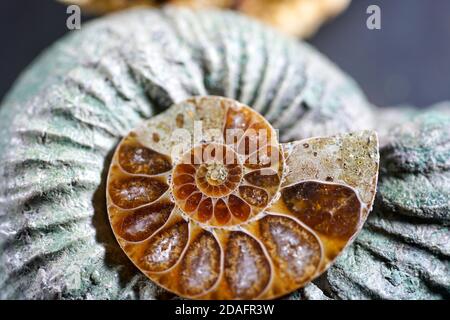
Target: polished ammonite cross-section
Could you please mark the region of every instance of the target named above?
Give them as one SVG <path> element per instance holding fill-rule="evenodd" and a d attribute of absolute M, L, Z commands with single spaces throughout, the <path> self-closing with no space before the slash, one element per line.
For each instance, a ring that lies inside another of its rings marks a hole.
<path fill-rule="evenodd" d="M 121 247 L 135 265 L 149 278 L 166 289 L 184 297 L 199 299 L 269 299 L 281 296 L 303 286 L 323 272 L 360 230 L 372 206 L 376 188 L 379 158 L 377 137 L 374 132 L 366 131 L 280 143 L 275 129 L 257 112 L 236 101 L 220 97 L 196 97 L 175 105 L 163 113 L 148 120 L 128 134 L 117 147 L 109 171 L 107 189 L 108 212 L 112 228 Z"/>

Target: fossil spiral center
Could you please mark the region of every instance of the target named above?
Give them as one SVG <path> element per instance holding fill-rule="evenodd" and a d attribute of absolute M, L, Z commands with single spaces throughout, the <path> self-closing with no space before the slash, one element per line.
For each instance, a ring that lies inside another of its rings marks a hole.
<path fill-rule="evenodd" d="M 224 145 L 216 144 L 212 144 L 194 148 L 191 152 L 188 158 L 195 169 L 195 183 L 198 188 L 204 195 L 217 198 L 231 194 L 238 185 L 242 177 L 242 166 L 236 153 L 230 148 Z"/>
<path fill-rule="evenodd" d="M 205 165 L 207 171 L 206 172 L 206 178 L 209 184 L 212 185 L 219 186 L 217 185 L 222 185 L 226 180 L 228 175 L 228 171 L 223 163 L 218 162 L 214 162 Z"/>

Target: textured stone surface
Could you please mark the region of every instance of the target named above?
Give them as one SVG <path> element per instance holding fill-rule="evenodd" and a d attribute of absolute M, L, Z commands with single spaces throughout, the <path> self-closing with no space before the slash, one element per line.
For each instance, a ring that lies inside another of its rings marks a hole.
<path fill-rule="evenodd" d="M 254 107 L 279 129 L 282 142 L 305 138 L 373 128 L 379 121 L 356 85 L 327 60 L 307 45 L 285 37 L 257 23 L 235 14 L 215 12 L 197 13 L 186 10 L 167 9 L 163 11 L 131 11 L 99 19 L 58 42 L 43 54 L 20 78 L 3 103 L 0 112 L 0 263 L 0 298 L 51 298 L 150 299 L 172 297 L 140 275 L 122 252 L 113 237 L 106 215 L 104 181 L 112 152 L 121 137 L 143 120 L 192 95 L 216 94 L 232 98 Z M 381 186 L 375 211 L 361 235 L 324 277 L 290 298 L 448 298 L 449 271 L 448 226 L 448 160 L 435 147 L 448 153 L 448 118 L 442 116 L 449 107 L 441 105 L 439 114 L 418 116 L 410 132 L 390 134 L 386 124 L 380 127 L 384 144 Z M 417 112 L 402 116 L 399 122 L 409 121 Z"/>
<path fill-rule="evenodd" d="M 329 297 L 344 299 L 450 299 L 450 176 L 449 172 L 450 150 L 450 109 L 448 104 L 442 104 L 422 113 L 410 110 L 402 116 L 404 123 L 392 125 L 385 138 L 386 144 L 380 149 L 381 163 L 379 185 L 374 211 L 369 217 L 363 230 L 350 248 L 340 257 L 332 268 L 316 284 L 321 290 L 314 286 L 305 290 L 305 297 L 311 299 L 321 299 L 323 294 Z"/>

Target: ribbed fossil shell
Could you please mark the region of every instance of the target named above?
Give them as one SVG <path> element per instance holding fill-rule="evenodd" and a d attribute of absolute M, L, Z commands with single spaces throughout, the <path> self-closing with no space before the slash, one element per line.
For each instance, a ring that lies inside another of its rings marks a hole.
<path fill-rule="evenodd" d="M 450 293 L 450 110 L 450 103 L 443 103 L 430 108 L 427 112 L 420 112 L 412 108 L 404 109 L 399 108 L 384 110 L 381 121 L 385 133 L 384 145 L 381 149 L 381 162 L 380 177 L 376 203 L 362 231 L 353 244 L 336 262 L 329 270 L 326 276 L 307 288 L 302 294 L 303 298 L 316 299 L 450 299 Z"/>
<path fill-rule="evenodd" d="M 351 0 L 285 0 L 281 1 L 275 0 L 189 0 L 111 0 L 58 0 L 64 3 L 80 5 L 82 9 L 92 13 L 106 13 L 131 7 L 144 6 L 159 6 L 162 4 L 171 4 L 201 8 L 216 7 L 226 9 L 233 9 L 261 20 L 285 32 L 304 37 L 310 36 L 327 20 L 343 11 L 349 4 Z"/>
<path fill-rule="evenodd" d="M 4 298 L 121 299 L 150 299 L 170 297 L 137 269 L 122 251 L 111 230 L 106 205 L 106 181 L 113 154 L 120 140 L 145 120 L 192 96 L 215 95 L 229 97 L 254 108 L 280 132 L 280 143 L 318 136 L 326 136 L 373 128 L 388 121 L 376 119 L 366 100 L 352 80 L 341 73 L 336 67 L 307 45 L 285 37 L 244 17 L 215 11 L 197 12 L 179 9 L 129 11 L 99 19 L 64 38 L 42 55 L 21 77 L 3 102 L 0 114 L 0 296 Z M 422 132 L 415 136 L 394 134 L 395 139 L 389 143 L 386 134 L 381 136 L 381 184 L 374 210 L 361 234 L 326 273 L 304 289 L 296 292 L 291 298 L 409 298 L 444 297 L 448 289 L 448 226 L 448 184 L 446 160 L 436 156 L 449 149 L 446 142 L 437 137 L 448 137 L 449 122 L 436 113 L 433 117 L 425 114 L 414 132 Z M 373 217 L 384 216 L 391 212 L 393 222 L 382 227 L 379 234 L 370 225 Z M 439 268 L 425 270 L 425 265 L 417 262 L 421 260 L 439 262 Z M 383 159 L 394 153 L 395 167 Z M 423 214 L 434 218 L 422 220 L 408 217 Z M 428 183 L 411 184 L 417 177 Z M 362 240 L 371 245 L 362 249 Z M 402 117 L 402 122 L 410 122 L 409 117 Z M 428 135 L 431 126 L 436 133 Z M 400 252 L 408 252 L 403 256 L 396 256 Z M 387 238 L 389 242 L 374 241 Z"/>
<path fill-rule="evenodd" d="M 118 242 L 135 265 L 152 280 L 169 290 L 185 297 L 203 299 L 229 299 L 272 298 L 284 295 L 306 284 L 323 272 L 361 228 L 373 203 L 378 173 L 378 141 L 375 133 L 367 131 L 346 134 L 330 138 L 312 138 L 280 145 L 275 131 L 265 119 L 252 109 L 233 100 L 217 97 L 197 97 L 173 106 L 163 113 L 148 120 L 128 134 L 117 147 L 108 175 L 107 198 L 109 218 Z"/>

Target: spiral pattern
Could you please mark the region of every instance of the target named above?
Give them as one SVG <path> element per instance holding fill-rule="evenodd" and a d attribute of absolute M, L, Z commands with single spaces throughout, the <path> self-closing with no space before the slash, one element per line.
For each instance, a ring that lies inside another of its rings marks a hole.
<path fill-rule="evenodd" d="M 231 99 L 210 96 L 194 98 L 173 106 L 168 111 L 149 120 L 126 136 L 118 146 L 109 171 L 107 191 L 108 212 L 113 230 L 123 250 L 141 271 L 164 288 L 186 297 L 200 299 L 230 299 L 275 298 L 302 286 L 321 273 L 340 252 L 362 225 L 373 197 L 373 184 L 368 195 L 351 186 L 332 182 L 344 178 L 334 170 L 324 179 L 313 180 L 300 178 L 302 174 L 308 174 L 308 156 L 318 157 L 315 161 L 332 161 L 329 152 L 339 150 L 339 142 L 325 140 L 283 145 L 278 142 L 277 133 L 267 121 L 254 110 Z M 364 148 L 353 143 L 353 158 L 370 169 L 372 185 L 376 166 L 368 166 Z M 351 164 L 345 175 L 349 180 L 354 174 L 364 180 L 356 164 Z M 369 151 L 374 151 L 370 136 L 357 138 L 358 143 L 370 141 Z M 350 165 L 351 158 L 342 154 Z M 365 187 L 364 182 L 354 186 Z M 367 204 L 361 198 L 366 196 Z"/>
<path fill-rule="evenodd" d="M 213 226 L 237 225 L 257 215 L 273 198 L 279 187 L 281 179 L 282 167 L 281 155 L 277 146 L 276 136 L 272 127 L 259 115 L 248 107 L 241 105 L 225 106 L 229 101 L 223 100 L 222 108 L 226 110 L 224 122 L 219 128 L 224 131 L 222 137 L 224 144 L 206 143 L 193 148 L 184 155 L 174 169 L 172 183 L 173 193 L 176 203 L 195 220 Z"/>
<path fill-rule="evenodd" d="M 441 111 L 450 109 L 447 102 L 425 112 L 385 108 L 376 114 L 355 83 L 315 50 L 297 39 L 290 39 L 241 15 L 215 10 L 197 11 L 175 8 L 160 10 L 135 10 L 107 16 L 84 24 L 82 30 L 69 34 L 39 56 L 17 81 L 1 105 L 0 174 L 0 299 L 147 299 L 168 298 L 168 294 L 148 279 L 150 272 L 143 269 L 139 271 L 128 259 L 112 234 L 105 205 L 105 182 L 112 154 L 120 140 L 140 122 L 191 96 L 212 94 L 233 98 L 258 110 L 280 133 L 280 141 L 284 142 L 318 136 L 322 137 L 376 127 L 383 141 L 393 141 L 381 149 L 383 174 L 378 191 L 378 205 L 353 245 L 346 250 L 321 279 L 294 293 L 290 298 L 391 299 L 448 299 L 449 285 L 448 259 L 450 255 L 447 222 L 449 218 L 448 186 L 448 162 L 449 120 Z M 352 135 L 346 134 L 331 138 L 314 138 L 282 146 L 287 153 L 283 189 L 306 181 L 349 186 L 355 190 L 365 205 L 370 209 L 377 159 L 373 133 L 364 132 Z M 138 243 L 170 229 L 167 217 L 179 211 L 168 197 L 136 209 L 123 210 L 114 229 L 120 242 Z M 220 245 L 224 253 L 222 279 L 228 282 L 253 277 L 263 284 L 276 266 L 254 258 L 258 266 L 251 272 L 231 266 L 241 251 L 252 248 L 235 235 L 230 243 L 237 243 L 238 247 Z M 243 187 L 247 202 L 258 198 L 264 203 L 264 195 Z M 135 235 L 135 218 L 148 225 Z M 235 283 L 232 287 L 242 297 L 245 291 Z M 297 200 L 299 206 L 316 207 Z M 299 196 L 306 196 L 304 188 L 299 188 Z M 232 227 L 242 231 L 248 224 Z M 326 230 L 308 219 L 316 229 Z M 299 210 L 297 221 L 306 217 Z M 319 238 L 325 243 L 326 237 L 318 232 Z M 365 170 L 352 172 L 356 165 Z M 321 191 L 322 197 L 334 194 Z M 253 298 L 255 290 L 248 293 Z"/>

